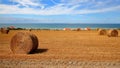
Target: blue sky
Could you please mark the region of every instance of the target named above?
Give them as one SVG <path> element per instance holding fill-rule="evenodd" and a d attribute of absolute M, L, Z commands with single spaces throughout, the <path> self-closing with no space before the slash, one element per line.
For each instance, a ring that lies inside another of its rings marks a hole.
<path fill-rule="evenodd" d="M 120 23 L 120 0 L 0 0 L 0 23 Z"/>

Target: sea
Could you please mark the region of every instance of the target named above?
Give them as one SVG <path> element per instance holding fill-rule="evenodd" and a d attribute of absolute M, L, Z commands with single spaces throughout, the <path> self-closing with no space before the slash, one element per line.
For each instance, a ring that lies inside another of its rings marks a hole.
<path fill-rule="evenodd" d="M 33 29 L 58 29 L 69 28 L 73 29 L 78 28 L 84 28 L 88 27 L 92 29 L 100 28 L 109 29 L 111 28 L 118 29 L 120 28 L 120 24 L 72 24 L 58 23 L 21 23 L 17 24 L 13 23 L 5 24 L 1 23 L 3 24 L 0 24 L 0 27 L 5 27 L 14 26 L 16 28 L 20 28 Z"/>

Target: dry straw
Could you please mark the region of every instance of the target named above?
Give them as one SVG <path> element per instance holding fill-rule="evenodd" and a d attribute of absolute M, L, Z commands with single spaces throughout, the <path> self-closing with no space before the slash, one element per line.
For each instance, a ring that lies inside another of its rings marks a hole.
<path fill-rule="evenodd" d="M 99 35 L 106 35 L 107 33 L 108 32 L 104 29 L 99 29 L 98 32 Z"/>
<path fill-rule="evenodd" d="M 13 36 L 11 40 L 11 44 L 10 47 L 13 53 L 16 54 L 27 54 L 35 51 L 38 47 L 38 38 L 33 34 L 25 32 L 19 32 Z"/>
<path fill-rule="evenodd" d="M 34 52 L 38 47 L 38 40 L 37 36 L 31 33 L 29 33 L 31 37 L 34 44 L 32 49 L 31 52 Z"/>
<path fill-rule="evenodd" d="M 107 37 L 117 37 L 118 35 L 118 31 L 115 29 L 111 29 L 109 30 L 107 35 L 109 36 Z"/>

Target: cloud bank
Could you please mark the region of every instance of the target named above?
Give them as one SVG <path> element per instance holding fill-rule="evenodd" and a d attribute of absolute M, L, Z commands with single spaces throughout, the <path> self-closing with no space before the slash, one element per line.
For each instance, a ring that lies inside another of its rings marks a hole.
<path fill-rule="evenodd" d="M 120 10 L 120 3 L 119 5 L 120 1 L 118 0 L 104 0 L 106 1 L 102 0 L 8 0 L 9 2 L 10 3 L 6 3 L 1 1 L 0 6 L 0 14 L 27 14 L 42 15 L 67 15 L 80 14 L 84 14 L 99 13 L 105 12 L 114 11 Z"/>

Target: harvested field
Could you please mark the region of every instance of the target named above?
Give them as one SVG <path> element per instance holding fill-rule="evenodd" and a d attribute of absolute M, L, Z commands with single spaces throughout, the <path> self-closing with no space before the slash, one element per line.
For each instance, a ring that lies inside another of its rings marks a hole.
<path fill-rule="evenodd" d="M 37 36 L 39 40 L 39 45 L 37 50 L 33 54 L 21 55 L 15 55 L 11 52 L 10 47 L 10 43 L 11 39 L 18 31 L 28 32 L 24 30 L 11 30 L 9 34 L 1 34 L 0 32 L 0 67 L 12 67 L 10 68 L 19 67 L 35 67 L 33 66 L 44 68 L 65 68 L 79 68 L 77 67 L 86 68 L 120 68 L 120 35 L 119 33 L 118 37 L 114 37 L 102 36 L 98 35 L 98 32 L 96 31 L 90 30 L 92 31 L 61 31 L 43 30 L 32 30 L 31 32 Z M 120 33 L 120 31 L 118 32 Z"/>

